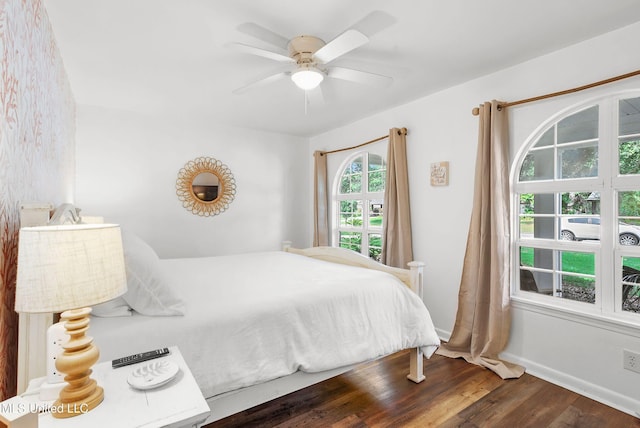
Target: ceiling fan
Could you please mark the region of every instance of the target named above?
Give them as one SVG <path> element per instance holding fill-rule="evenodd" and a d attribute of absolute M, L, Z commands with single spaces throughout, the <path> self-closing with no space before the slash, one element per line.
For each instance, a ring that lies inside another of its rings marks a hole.
<path fill-rule="evenodd" d="M 308 91 L 317 88 L 325 77 L 340 79 L 375 86 L 386 86 L 392 82 L 392 78 L 388 76 L 347 68 L 329 65 L 330 63 L 347 53 L 369 42 L 369 37 L 393 24 L 396 20 L 384 11 L 373 11 L 351 27 L 327 43 L 317 37 L 308 35 L 302 35 L 289 39 L 254 23 L 244 23 L 237 27 L 238 31 L 260 40 L 272 46 L 271 50 L 240 43 L 230 43 L 228 46 L 240 51 L 270 59 L 287 64 L 287 68 L 275 74 L 260 78 L 233 91 L 236 95 L 267 84 L 288 76 L 301 89 Z"/>

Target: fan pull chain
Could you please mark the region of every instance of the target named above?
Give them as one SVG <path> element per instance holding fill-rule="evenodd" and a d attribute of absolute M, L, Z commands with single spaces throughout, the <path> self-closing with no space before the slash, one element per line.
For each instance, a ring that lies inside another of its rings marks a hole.
<path fill-rule="evenodd" d="M 308 91 L 306 90 L 304 90 L 304 105 L 305 115 L 307 115 L 308 109 L 308 103 L 309 105 L 308 98 Z"/>

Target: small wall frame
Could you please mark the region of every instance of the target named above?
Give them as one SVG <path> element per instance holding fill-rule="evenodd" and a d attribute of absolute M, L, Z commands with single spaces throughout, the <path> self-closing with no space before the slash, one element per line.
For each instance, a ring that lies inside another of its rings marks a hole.
<path fill-rule="evenodd" d="M 433 186 L 447 186 L 449 183 L 449 161 L 443 161 L 441 162 L 431 163 L 430 172 L 430 184 Z"/>

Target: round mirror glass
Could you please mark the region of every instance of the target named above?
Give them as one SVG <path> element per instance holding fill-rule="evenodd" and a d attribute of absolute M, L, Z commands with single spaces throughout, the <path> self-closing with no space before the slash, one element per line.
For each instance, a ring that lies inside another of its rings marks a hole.
<path fill-rule="evenodd" d="M 199 200 L 207 202 L 215 201 L 218 197 L 219 191 L 220 181 L 217 175 L 210 172 L 202 172 L 195 176 L 191 186 L 194 194 Z"/>

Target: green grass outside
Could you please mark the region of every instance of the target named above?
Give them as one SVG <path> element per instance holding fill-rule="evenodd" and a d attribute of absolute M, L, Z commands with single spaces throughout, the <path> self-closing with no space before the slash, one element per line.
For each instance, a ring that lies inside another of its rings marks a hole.
<path fill-rule="evenodd" d="M 523 217 L 525 218 L 520 218 L 520 229 L 521 233 L 525 233 L 532 234 L 534 233 L 534 225 L 533 218 L 529 217 Z"/>
<path fill-rule="evenodd" d="M 362 217 L 343 215 L 341 217 L 341 225 L 362 226 Z M 369 218 L 369 225 L 372 226 L 382 227 L 383 216 L 373 216 Z"/>
<path fill-rule="evenodd" d="M 562 270 L 565 272 L 571 272 L 594 275 L 595 273 L 595 255 L 591 253 L 573 252 L 562 251 Z M 534 267 L 534 249 L 529 247 L 521 247 L 520 256 L 520 265 Z M 566 282 L 573 285 L 585 287 L 593 287 L 595 283 L 591 279 L 566 275 L 562 278 Z M 640 258 L 632 257 L 625 257 L 623 260 L 624 265 L 640 270 Z"/>

